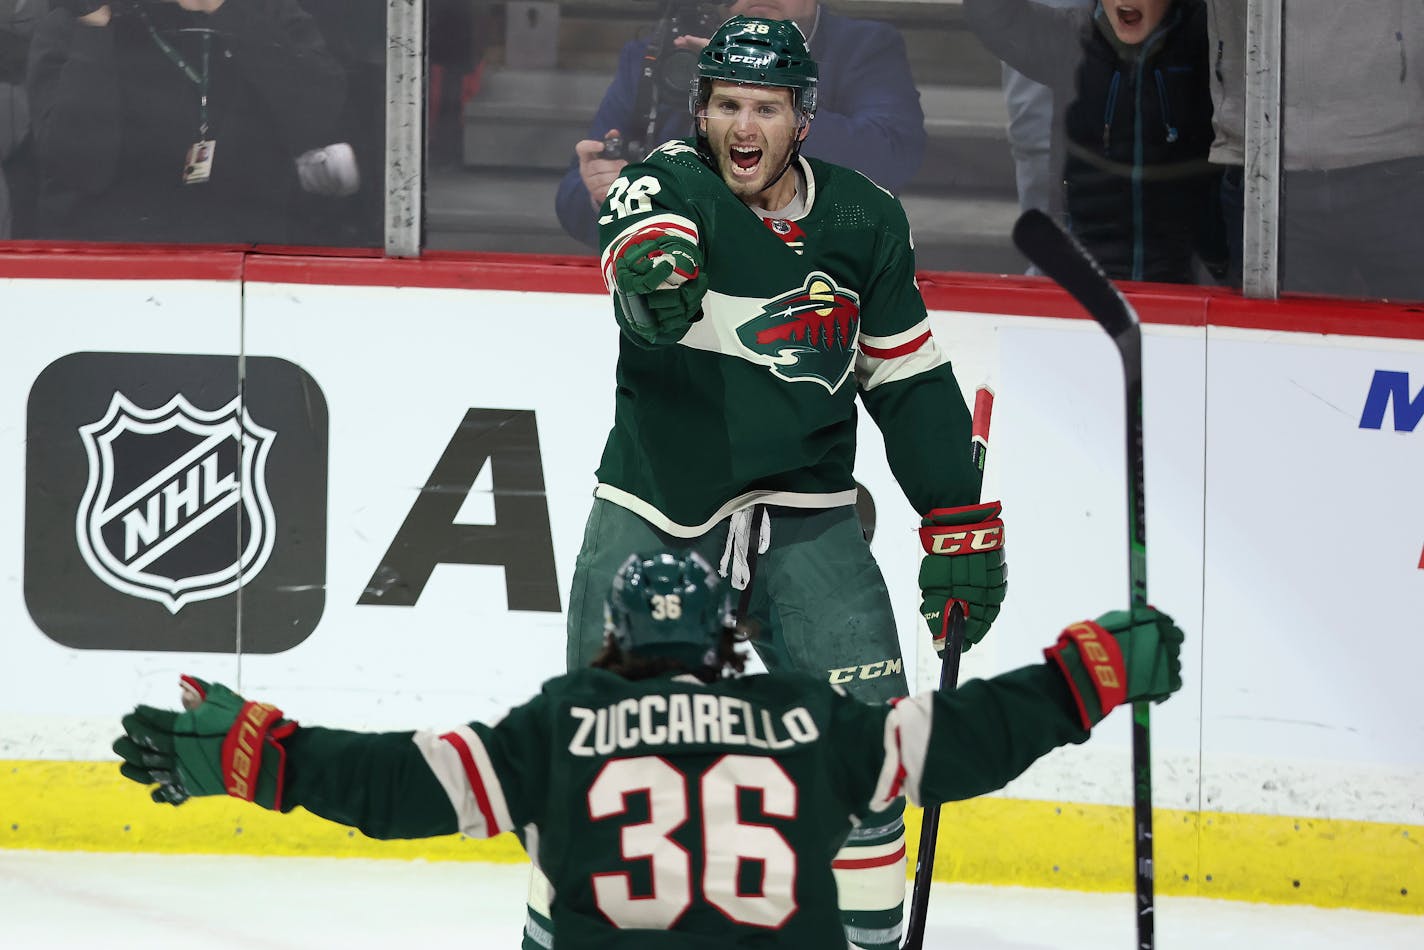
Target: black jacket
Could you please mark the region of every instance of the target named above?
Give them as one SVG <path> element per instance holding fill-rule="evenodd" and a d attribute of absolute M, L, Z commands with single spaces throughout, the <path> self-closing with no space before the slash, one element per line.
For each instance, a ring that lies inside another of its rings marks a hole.
<path fill-rule="evenodd" d="M 969 22 L 990 50 L 1030 78 L 1053 87 L 1055 95 L 1055 167 L 1063 168 L 1064 192 L 1059 207 L 1072 231 L 1116 279 L 1194 283 L 1192 259 L 1195 253 L 1214 268 L 1225 258 L 1224 238 L 1215 192 L 1218 175 L 1207 162 L 1212 136 L 1205 7 L 1201 0 L 1176 0 L 1155 32 L 1136 48 L 1118 43 L 1101 10 L 1051 8 L 1028 0 L 965 0 Z"/>
<path fill-rule="evenodd" d="M 118 5 L 107 28 L 80 24 L 66 9 L 53 9 L 38 27 L 30 53 L 28 79 L 41 181 L 38 237 L 85 240 L 227 243 L 284 243 L 288 232 L 288 209 L 298 185 L 293 159 L 305 151 L 330 144 L 345 94 L 345 79 L 312 20 L 294 0 L 229 0 L 213 14 L 190 13 L 170 4 L 140 2 L 148 21 L 131 12 L 135 4 Z M 198 87 L 149 32 L 148 24 L 196 74 L 202 75 L 203 40 L 193 27 L 213 31 L 209 52 L 208 138 L 216 142 L 210 180 L 202 184 L 183 184 L 185 155 L 200 136 L 200 99 Z"/>

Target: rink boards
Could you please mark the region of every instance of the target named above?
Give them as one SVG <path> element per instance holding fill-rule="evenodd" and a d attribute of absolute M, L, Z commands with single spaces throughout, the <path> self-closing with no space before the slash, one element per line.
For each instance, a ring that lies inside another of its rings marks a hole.
<path fill-rule="evenodd" d="M 521 859 L 515 841 L 376 843 L 313 819 L 282 819 L 221 801 L 160 810 L 118 776 L 108 749 L 120 715 L 136 702 L 174 706 L 179 672 L 224 681 L 309 723 L 389 730 L 494 718 L 562 669 L 563 608 L 612 406 L 616 334 L 592 263 L 485 256 L 406 262 L 187 253 L 0 256 L 0 312 L 11 326 L 0 400 L 0 520 L 12 542 L 0 552 L 0 846 Z M 1415 694 L 1424 612 L 1424 319 L 1402 307 L 1314 302 L 1251 303 L 1207 292 L 1144 288 L 1132 296 L 1144 315 L 1149 597 L 1188 631 L 1183 691 L 1152 714 L 1158 877 L 1163 892 L 1424 912 L 1417 845 L 1424 832 L 1424 727 Z M 924 276 L 933 327 L 967 393 L 987 382 L 997 393 L 984 497 L 1003 499 L 1011 585 L 991 637 L 964 657 L 963 677 L 984 676 L 1033 661 L 1066 623 L 1126 602 L 1122 381 L 1113 345 L 1064 295 L 1029 280 Z M 1128 722 L 1120 712 L 1086 746 L 1057 751 L 999 794 L 946 809 L 937 873 L 959 881 L 1115 889 L 1132 887 Z M 905 662 L 922 688 L 933 683 L 933 656 L 918 620 L 916 517 L 890 478 L 874 425 L 862 414 L 857 476 L 874 502 L 876 553 L 896 601 Z"/>

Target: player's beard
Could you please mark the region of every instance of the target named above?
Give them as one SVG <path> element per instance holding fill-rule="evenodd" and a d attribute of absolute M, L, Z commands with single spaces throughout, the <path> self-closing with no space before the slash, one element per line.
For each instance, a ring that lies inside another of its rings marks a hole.
<path fill-rule="evenodd" d="M 741 200 L 755 204 L 761 204 L 761 194 L 788 165 L 795 138 L 794 132 L 777 147 L 768 141 L 749 143 L 738 143 L 731 135 L 719 145 L 715 155 L 719 171 L 730 190 Z M 734 170 L 736 165 L 731 156 L 733 145 L 748 144 L 760 148 L 762 153 L 755 175 L 750 177 L 738 176 Z"/>

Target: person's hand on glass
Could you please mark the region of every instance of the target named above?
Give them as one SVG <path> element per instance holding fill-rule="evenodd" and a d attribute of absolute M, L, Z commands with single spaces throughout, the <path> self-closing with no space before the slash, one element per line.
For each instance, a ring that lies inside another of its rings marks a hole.
<path fill-rule="evenodd" d="M 109 3 L 98 0 L 72 0 L 67 4 L 62 5 L 75 17 L 76 22 L 93 27 L 106 27 L 112 18 L 112 13 Z"/>
<path fill-rule="evenodd" d="M 94 27 L 106 27 L 112 19 L 112 9 L 110 3 L 93 0 L 73 0 L 71 7 L 77 22 Z M 226 0 L 162 0 L 162 2 L 173 3 L 185 10 L 210 14 L 219 9 Z"/>
<path fill-rule="evenodd" d="M 164 0 L 164 2 L 175 3 L 182 9 L 194 12 L 213 13 L 222 6 L 225 0 Z"/>
<path fill-rule="evenodd" d="M 674 39 L 673 44 L 675 47 L 697 53 L 707 46 L 710 41 L 709 37 L 701 37 L 689 35 L 680 35 Z"/>

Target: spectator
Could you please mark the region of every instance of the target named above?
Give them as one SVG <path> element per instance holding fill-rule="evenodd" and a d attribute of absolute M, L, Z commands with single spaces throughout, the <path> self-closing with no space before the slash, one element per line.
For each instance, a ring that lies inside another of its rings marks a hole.
<path fill-rule="evenodd" d="M 1114 278 L 1184 283 L 1209 280 L 1201 265 L 1215 273 L 1225 266 L 1224 238 L 1216 209 L 1216 177 L 1206 159 L 1211 139 L 1211 107 L 1207 76 L 1206 17 L 1202 0 L 1104 0 L 1093 9 L 1055 8 L 1030 0 L 964 0 L 969 25 L 996 56 L 1025 75 L 1053 88 L 1055 112 L 1054 166 L 1063 165 L 1064 190 L 1053 210 L 1064 212 L 1069 227 Z"/>
<path fill-rule="evenodd" d="M 858 170 L 891 192 L 898 193 L 919 169 L 926 145 L 924 118 L 902 37 L 891 25 L 839 16 L 815 0 L 735 0 L 726 12 L 795 21 L 807 37 L 811 52 L 821 66 L 820 99 L 815 132 L 806 140 L 804 154 Z M 644 158 L 643 153 L 616 160 L 600 159 L 605 134 L 616 129 L 626 141 L 639 141 L 644 154 L 665 141 L 693 133 L 685 102 L 691 69 L 661 104 L 656 89 L 639 89 L 648 40 L 635 40 L 623 47 L 615 76 L 591 124 L 589 137 L 575 144 L 575 158 L 559 187 L 555 210 L 568 234 L 594 248 L 598 245 L 597 209 L 624 164 Z M 645 134 L 648 106 L 640 107 L 639 92 L 658 110 L 653 135 Z M 677 48 L 695 52 L 707 43 L 706 37 L 679 36 Z"/>
<path fill-rule="evenodd" d="M 27 95 L 24 88 L 26 65 L 31 38 L 38 20 L 46 11 L 45 0 L 0 0 L 0 239 L 29 236 L 34 191 L 30 141 L 30 119 Z"/>
<path fill-rule="evenodd" d="M 1010 148 L 1015 164 L 1015 175 L 1020 211 L 1035 209 L 1048 212 L 1061 205 L 1055 194 L 1061 188 L 1062 168 L 1053 166 L 1051 157 L 1054 128 L 1054 101 L 1052 89 L 1027 77 L 1007 64 L 1002 64 L 1002 82 L 1008 116 L 1007 132 Z M 1038 0 L 1048 6 L 1090 8 L 1097 4 L 1097 0 Z"/>
<path fill-rule="evenodd" d="M 151 788 L 152 801 L 182 806 L 190 797 L 227 795 L 282 814 L 300 808 L 380 839 L 424 838 L 457 833 L 483 839 L 518 829 L 531 860 L 554 882 L 551 912 L 557 928 L 556 950 L 711 948 L 814 950 L 846 946 L 834 908 L 840 895 L 827 858 L 846 834 L 905 796 L 924 804 L 968 799 L 1000 788 L 1053 748 L 1088 741 L 1092 729 L 1119 704 L 1166 699 L 1180 688 L 1182 631 L 1156 609 L 1143 607 L 1069 625 L 1039 662 L 947 692 L 926 692 L 892 706 L 860 704 L 827 683 L 796 672 L 736 678 L 741 666 L 715 572 L 699 557 L 662 552 L 629 558 L 602 599 L 607 607 L 605 646 L 591 665 L 554 679 L 495 724 L 462 723 L 449 730 L 366 733 L 297 724 L 271 703 L 248 701 L 227 687 L 183 676 L 181 712 L 139 706 L 122 718 L 123 734 L 114 742 L 122 776 Z M 265 924 L 265 944 L 282 942 L 279 922 Z"/>
<path fill-rule="evenodd" d="M 1280 285 L 1289 291 L 1414 300 L 1424 299 L 1424 230 L 1415 224 L 1424 212 L 1424 4 L 1410 0 L 1377 0 L 1366 13 L 1355 5 L 1319 0 L 1291 0 L 1283 22 L 1282 207 L 1280 225 Z M 1214 140 L 1209 158 L 1224 169 L 1220 194 L 1230 245 L 1231 283 L 1241 284 L 1244 186 L 1246 0 L 1210 0 L 1208 7 L 1213 66 Z"/>
<path fill-rule="evenodd" d="M 118 241 L 284 243 L 288 237 L 288 208 L 298 187 L 296 157 L 331 144 L 345 94 L 342 72 L 307 12 L 294 0 L 59 0 L 36 31 L 28 72 L 41 182 L 39 237 Z"/>

